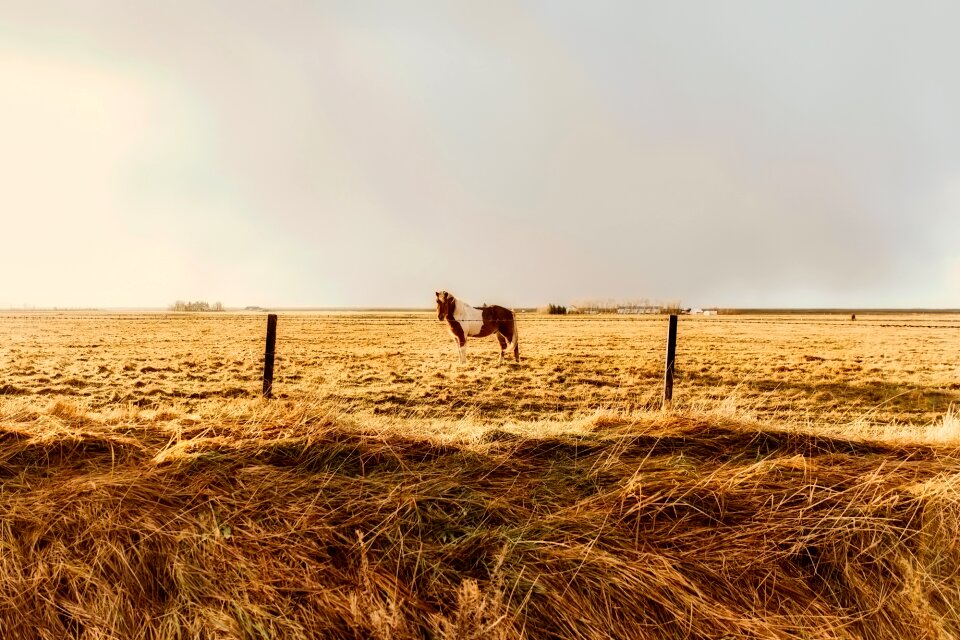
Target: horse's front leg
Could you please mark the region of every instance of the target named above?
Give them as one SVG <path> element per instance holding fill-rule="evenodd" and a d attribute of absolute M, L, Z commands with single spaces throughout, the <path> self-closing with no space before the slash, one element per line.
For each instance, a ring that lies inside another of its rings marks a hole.
<path fill-rule="evenodd" d="M 460 364 L 466 364 L 465 348 L 466 340 L 457 336 L 454 336 L 455 343 L 457 347 L 458 355 Z"/>

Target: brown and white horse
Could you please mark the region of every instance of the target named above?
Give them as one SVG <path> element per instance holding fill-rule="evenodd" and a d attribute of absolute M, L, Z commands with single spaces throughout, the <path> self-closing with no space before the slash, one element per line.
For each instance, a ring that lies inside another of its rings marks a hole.
<path fill-rule="evenodd" d="M 438 291 L 436 297 L 438 319 L 447 323 L 449 330 L 456 342 L 461 364 L 466 361 L 464 351 L 467 337 L 484 337 L 496 333 L 501 350 L 498 363 L 503 361 L 504 351 L 511 349 L 517 362 L 519 362 L 519 352 L 517 326 L 513 311 L 497 305 L 475 308 L 457 299 L 446 291 Z"/>

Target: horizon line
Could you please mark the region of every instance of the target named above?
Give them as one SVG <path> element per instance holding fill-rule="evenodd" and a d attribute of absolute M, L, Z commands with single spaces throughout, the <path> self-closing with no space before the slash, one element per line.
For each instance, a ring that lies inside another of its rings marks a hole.
<path fill-rule="evenodd" d="M 222 311 L 174 311 L 165 306 L 31 306 L 0 308 L 0 313 L 23 312 L 140 312 L 190 314 L 203 313 L 248 312 L 248 313 L 313 311 L 320 312 L 433 312 L 434 307 L 372 306 L 270 306 L 248 305 L 241 307 L 224 307 Z M 788 307 L 770 307 L 699 306 L 695 307 L 683 307 L 684 310 L 693 309 L 745 314 L 754 313 L 916 313 L 960 314 L 960 308 L 938 307 L 812 307 L 808 306 Z M 518 311 L 533 312 L 539 310 L 542 306 L 518 306 L 511 309 Z M 635 306 L 624 304 L 599 313 L 615 314 L 617 308 Z"/>

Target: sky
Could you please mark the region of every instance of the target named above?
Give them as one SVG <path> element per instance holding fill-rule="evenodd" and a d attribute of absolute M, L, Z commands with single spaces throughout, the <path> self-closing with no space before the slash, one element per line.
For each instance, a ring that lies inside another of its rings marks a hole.
<path fill-rule="evenodd" d="M 225 306 L 430 307 L 436 290 L 447 290 L 467 302 L 531 306 L 596 299 L 680 301 L 685 306 L 758 307 L 960 307 L 960 37 L 960 3 L 929 1 L 647 1 L 297 2 L 95 0 L 0 0 L 0 299 L 0 307 L 164 307 L 176 300 L 221 301 Z"/>

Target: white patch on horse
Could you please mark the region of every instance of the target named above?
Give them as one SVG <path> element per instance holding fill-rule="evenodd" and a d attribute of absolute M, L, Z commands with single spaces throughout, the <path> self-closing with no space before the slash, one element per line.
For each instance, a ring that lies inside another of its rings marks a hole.
<path fill-rule="evenodd" d="M 453 317 L 461 325 L 465 337 L 469 337 L 476 336 L 480 333 L 483 326 L 482 311 L 456 299 Z"/>

